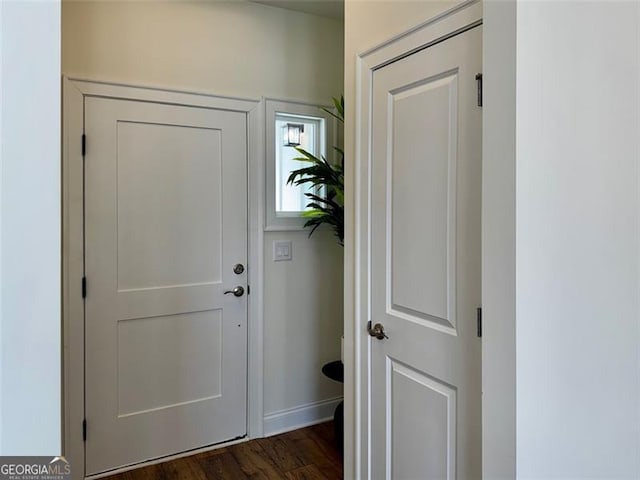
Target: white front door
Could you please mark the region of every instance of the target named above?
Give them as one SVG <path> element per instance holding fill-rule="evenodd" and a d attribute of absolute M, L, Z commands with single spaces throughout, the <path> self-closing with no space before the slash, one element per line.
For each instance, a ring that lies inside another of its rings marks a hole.
<path fill-rule="evenodd" d="M 247 295 L 223 294 L 237 286 L 246 287 L 246 271 L 234 273 L 234 264 L 247 265 L 247 186 L 246 119 L 245 113 L 145 102 L 89 97 L 85 101 L 85 130 L 87 141 L 85 161 L 85 272 L 87 280 L 86 310 L 86 469 L 87 475 L 232 439 L 246 434 Z"/>
<path fill-rule="evenodd" d="M 477 336 L 476 311 L 481 299 L 480 257 L 481 213 L 481 108 L 477 106 L 476 74 L 481 72 L 482 30 L 477 27 L 379 69 L 373 72 L 371 207 L 371 317 L 374 325 L 380 322 L 388 339 L 371 338 L 371 478 L 403 480 L 432 479 L 481 479 L 481 341 Z"/>

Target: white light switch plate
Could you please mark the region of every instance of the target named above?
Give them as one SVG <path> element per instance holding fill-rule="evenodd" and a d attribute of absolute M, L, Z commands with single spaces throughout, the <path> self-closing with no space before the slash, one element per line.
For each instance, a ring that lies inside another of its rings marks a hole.
<path fill-rule="evenodd" d="M 285 261 L 292 260 L 292 243 L 289 239 L 288 241 L 274 241 L 273 246 L 273 261 Z"/>

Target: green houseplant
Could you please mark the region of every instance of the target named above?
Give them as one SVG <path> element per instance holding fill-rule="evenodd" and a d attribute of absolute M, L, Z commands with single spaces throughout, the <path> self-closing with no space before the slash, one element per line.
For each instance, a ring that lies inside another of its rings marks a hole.
<path fill-rule="evenodd" d="M 308 209 L 302 214 L 306 220 L 304 227 L 311 227 L 310 237 L 321 224 L 327 224 L 332 228 L 339 243 L 343 246 L 344 238 L 344 151 L 336 146 L 332 146 L 338 155 L 337 161 L 333 163 L 329 161 L 323 156 L 318 157 L 299 147 L 294 147 L 300 155 L 294 159 L 307 164 L 302 168 L 292 171 L 286 183 L 297 185 L 310 185 L 324 190 L 324 194 L 312 193 L 304 193 L 309 200 Z M 323 110 L 337 119 L 340 123 L 344 123 L 344 96 L 339 99 L 333 98 L 335 112 L 325 108 Z"/>

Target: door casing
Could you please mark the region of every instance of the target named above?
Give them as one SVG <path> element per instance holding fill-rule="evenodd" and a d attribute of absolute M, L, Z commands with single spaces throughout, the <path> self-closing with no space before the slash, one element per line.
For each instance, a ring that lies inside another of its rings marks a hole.
<path fill-rule="evenodd" d="M 62 234 L 63 376 L 63 453 L 71 462 L 73 479 L 85 479 L 85 445 L 83 439 L 83 423 L 85 416 L 84 394 L 85 390 L 84 373 L 84 300 L 82 296 L 82 281 L 84 274 L 84 194 L 82 138 L 84 131 L 84 101 L 86 97 L 101 97 L 163 103 L 167 104 L 228 110 L 245 113 L 247 117 L 248 205 L 248 283 L 252 288 L 248 300 L 248 369 L 247 438 L 261 437 L 263 433 L 263 320 L 262 315 L 264 188 L 262 115 L 261 100 L 231 98 L 211 95 L 83 80 L 63 77 L 63 99 Z M 90 137 L 85 146 L 90 148 Z"/>
<path fill-rule="evenodd" d="M 372 320 L 370 312 L 371 285 L 370 248 L 369 241 L 371 194 L 370 182 L 372 137 L 371 126 L 373 72 L 378 69 L 462 32 L 482 24 L 482 5 L 479 0 L 467 0 L 447 11 L 377 46 L 358 55 L 356 59 L 356 154 L 354 166 L 354 193 L 347 197 L 348 210 L 353 211 L 354 226 L 351 247 L 345 249 L 345 265 L 353 270 L 353 290 L 345 292 L 345 386 L 345 461 L 344 466 L 345 478 L 370 479 L 371 441 L 369 401 L 370 391 L 370 357 L 371 339 L 366 330 L 367 321 Z"/>

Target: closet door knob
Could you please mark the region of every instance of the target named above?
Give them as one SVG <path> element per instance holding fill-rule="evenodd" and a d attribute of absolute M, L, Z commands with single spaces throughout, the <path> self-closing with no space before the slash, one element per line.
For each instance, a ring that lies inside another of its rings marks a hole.
<path fill-rule="evenodd" d="M 367 324 L 367 330 L 369 335 L 378 339 L 379 340 L 387 339 L 389 338 L 386 334 L 384 330 L 384 326 L 380 323 L 376 323 L 372 329 L 372 323 L 370 320 Z"/>

